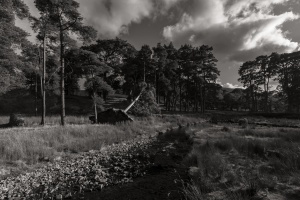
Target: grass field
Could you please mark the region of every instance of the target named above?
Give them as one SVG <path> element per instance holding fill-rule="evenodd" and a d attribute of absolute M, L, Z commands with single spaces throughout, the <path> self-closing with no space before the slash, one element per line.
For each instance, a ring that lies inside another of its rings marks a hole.
<path fill-rule="evenodd" d="M 60 156 L 66 156 L 73 153 L 77 153 L 92 150 L 97 150 L 102 148 L 103 146 L 121 142 L 127 140 L 143 135 L 152 135 L 159 131 L 182 124 L 192 123 L 200 121 L 196 118 L 177 116 L 163 118 L 165 117 L 159 117 L 139 118 L 130 123 L 120 123 L 116 125 L 94 125 L 89 123 L 88 116 L 75 117 L 77 116 L 68 116 L 66 122 L 67 120 L 68 125 L 64 127 L 58 125 L 60 120 L 59 116 L 46 117 L 47 124 L 45 127 L 39 126 L 40 118 L 36 117 L 25 117 L 25 127 L 16 128 L 0 129 L 0 163 L 5 164 L 9 163 L 22 162 L 27 165 L 35 164 L 44 161 L 45 159 L 50 161 Z M 0 118 L 0 123 L 7 123 L 9 118 L 8 116 Z"/>
<path fill-rule="evenodd" d="M 188 200 L 225 199 L 231 200 L 264 199 L 300 199 L 300 129 L 272 128 L 265 126 L 259 126 L 251 125 L 244 127 L 233 124 L 217 124 L 201 123 L 208 119 L 203 119 L 201 115 L 160 115 L 146 118 L 137 118 L 131 123 L 120 123 L 116 125 L 91 125 L 87 116 L 67 116 L 68 125 L 64 127 L 58 125 L 60 120 L 59 116 L 46 117 L 47 125 L 43 127 L 39 126 L 40 117 L 25 117 L 25 127 L 18 128 L 0 129 L 0 173 L 3 166 L 14 167 L 22 171 L 42 164 L 46 161 L 50 161 L 62 157 L 76 156 L 78 153 L 93 150 L 97 150 L 109 145 L 143 136 L 151 136 L 161 131 L 182 125 L 202 124 L 190 127 L 189 133 L 193 143 L 192 150 L 184 160 L 184 165 L 189 168 L 189 172 L 192 182 L 183 184 L 183 192 Z M 256 118 L 262 121 L 268 120 L 272 122 L 286 124 L 295 124 L 299 121 L 295 120 Z M 0 123 L 8 123 L 9 116 L 0 117 Z"/>

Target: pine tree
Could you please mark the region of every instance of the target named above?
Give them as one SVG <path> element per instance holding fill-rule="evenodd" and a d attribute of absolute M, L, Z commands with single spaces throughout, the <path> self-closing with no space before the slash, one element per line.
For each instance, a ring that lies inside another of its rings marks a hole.
<path fill-rule="evenodd" d="M 61 111 L 61 125 L 64 126 L 65 124 L 65 58 L 65 49 L 67 40 L 66 39 L 71 32 L 76 33 L 79 37 L 81 39 L 88 42 L 96 38 L 97 34 L 96 35 L 96 30 L 89 26 L 85 26 L 81 23 L 83 19 L 78 11 L 79 3 L 73 0 L 35 0 L 36 6 L 38 10 L 42 13 L 49 13 L 49 17 L 51 24 L 53 24 L 57 27 L 59 35 L 60 47 L 60 79 Z"/>

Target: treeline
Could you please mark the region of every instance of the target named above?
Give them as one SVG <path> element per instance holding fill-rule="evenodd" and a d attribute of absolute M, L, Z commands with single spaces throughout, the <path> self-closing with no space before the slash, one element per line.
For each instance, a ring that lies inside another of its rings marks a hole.
<path fill-rule="evenodd" d="M 199 111 L 204 112 L 207 107 L 214 107 L 216 93 L 220 86 L 215 82 L 220 73 L 216 66 L 217 61 L 213 54 L 213 48 L 205 45 L 198 47 L 193 47 L 189 45 L 184 45 L 177 49 L 171 44 L 167 45 L 158 44 L 153 48 L 145 45 L 138 51 L 129 43 L 119 38 L 95 41 L 97 34 L 95 28 L 83 25 L 81 16 L 78 10 L 80 4 L 73 0 L 35 0 L 35 5 L 40 13 L 40 17 L 36 18 L 30 15 L 27 5 L 21 0 L 8 1 L 4 0 L 1 4 L 0 33 L 0 53 L 1 83 L 0 90 L 2 94 L 16 88 L 29 88 L 37 99 L 42 97 L 42 119 L 41 124 L 45 124 L 46 106 L 46 97 L 53 95 L 60 96 L 61 114 L 61 124 L 65 125 L 65 94 L 75 94 L 79 89 L 79 78 L 86 79 L 85 87 L 93 100 L 95 113 L 103 104 L 107 96 L 116 91 L 128 94 L 129 99 L 133 99 L 146 84 L 148 92 L 152 92 L 153 99 L 159 104 L 164 104 L 166 110 L 171 111 L 177 110 L 182 111 Z M 32 44 L 26 39 L 27 33 L 15 26 L 15 15 L 21 18 L 26 18 L 30 20 L 33 29 L 37 34 L 37 44 Z M 80 49 L 78 46 L 78 40 L 84 44 Z"/>
<path fill-rule="evenodd" d="M 35 4 L 40 13 L 39 19 L 31 16 L 27 7 L 22 0 L 2 0 L 0 10 L 0 94 L 4 94 L 11 90 L 18 88 L 28 88 L 37 99 L 42 98 L 42 117 L 41 124 L 45 124 L 46 108 L 46 97 L 54 96 L 60 98 L 61 124 L 65 125 L 65 95 L 75 95 L 79 89 L 79 78 L 85 79 L 85 87 L 93 102 L 94 112 L 97 113 L 104 103 L 108 95 L 115 92 L 128 94 L 129 100 L 133 100 L 146 86 L 148 95 L 144 95 L 144 108 L 159 105 L 168 111 L 184 111 L 203 112 L 207 109 L 258 111 L 273 112 L 287 111 L 292 112 L 300 112 L 299 53 L 281 54 L 274 53 L 269 56 L 260 56 L 253 61 L 246 62 L 239 68 L 240 80 L 246 89 L 227 90 L 215 82 L 220 74 L 216 66 L 217 60 L 214 55 L 212 47 L 205 45 L 194 47 L 190 45 L 183 45 L 179 48 L 175 48 L 172 43 L 165 45 L 159 43 L 153 48 L 147 45 L 142 46 L 140 50 L 136 50 L 131 44 L 124 40 L 118 38 L 112 39 L 96 39 L 97 33 L 95 29 L 82 23 L 83 19 L 78 11 L 79 5 L 75 0 L 35 0 Z M 37 43 L 33 44 L 26 39 L 28 35 L 25 31 L 15 26 L 15 15 L 22 19 L 26 18 L 30 20 L 33 29 L 37 34 Z M 270 90 L 270 82 L 274 80 L 278 82 L 277 90 Z M 78 41 L 83 44 L 79 48 Z"/>
<path fill-rule="evenodd" d="M 151 48 L 147 45 L 142 46 L 140 50 L 136 50 L 132 45 L 122 39 L 116 38 L 117 39 L 99 40 L 90 45 L 82 46 L 81 48 L 73 47 L 67 50 L 64 57 L 66 66 L 65 87 L 65 91 L 67 95 L 71 95 L 76 94 L 79 89 L 79 79 L 82 78 L 86 79 L 85 86 L 89 94 L 93 98 L 95 109 L 101 107 L 108 95 L 115 92 L 127 94 L 129 100 L 133 100 L 139 93 L 145 84 L 153 90 L 155 103 L 163 104 L 165 110 L 172 111 L 199 111 L 204 112 L 205 108 L 212 107 L 219 101 L 215 98 L 221 86 L 215 83 L 215 82 L 220 73 L 216 66 L 217 61 L 212 52 L 212 47 L 207 46 L 193 47 L 189 45 L 184 45 L 177 50 L 172 44 L 166 45 L 157 44 L 156 47 Z M 47 72 L 46 82 L 49 83 L 47 91 L 54 93 L 58 90 L 57 82 L 59 74 L 55 74 L 55 55 L 47 58 Z M 32 81 L 37 74 L 39 80 L 41 75 L 32 72 L 30 76 Z M 52 73 L 52 77 L 48 75 Z"/>
<path fill-rule="evenodd" d="M 246 62 L 239 68 L 240 82 L 243 83 L 246 88 L 243 99 L 244 98 L 250 101 L 245 101 L 244 106 L 254 112 L 260 111 L 269 112 L 287 112 L 291 113 L 300 112 L 300 52 L 296 52 L 292 53 L 286 53 L 282 54 L 274 53 L 268 56 L 258 56 L 255 60 Z"/>

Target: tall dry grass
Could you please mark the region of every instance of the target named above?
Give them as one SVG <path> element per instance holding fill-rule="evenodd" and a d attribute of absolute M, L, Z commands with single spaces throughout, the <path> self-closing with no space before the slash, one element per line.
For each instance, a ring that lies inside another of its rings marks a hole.
<path fill-rule="evenodd" d="M 224 199 L 255 199 L 260 191 L 267 189 L 273 190 L 277 183 L 273 181 L 271 177 L 284 177 L 283 179 L 290 179 L 300 172 L 300 130 L 294 129 L 278 129 L 274 128 L 234 130 L 234 126 L 228 131 L 224 131 L 224 127 L 214 133 L 214 137 L 202 135 L 205 142 L 198 143 L 196 142 L 193 148 L 187 157 L 185 163 L 193 168 L 191 176 L 192 182 L 187 184 L 183 189 L 186 199 L 207 199 L 207 194 L 218 191 L 224 195 Z M 238 172 L 233 166 L 237 166 L 242 170 Z M 222 180 L 226 180 L 226 184 L 222 184 Z M 254 163 L 260 163 L 254 166 Z M 215 131 L 218 129 L 211 129 Z"/>
<path fill-rule="evenodd" d="M 24 161 L 28 164 L 34 164 L 43 158 L 48 157 L 50 160 L 63 153 L 74 153 L 100 149 L 105 145 L 108 145 L 132 139 L 140 135 L 151 135 L 156 133 L 157 131 L 168 128 L 170 124 L 156 119 L 152 117 L 148 118 L 141 118 L 129 123 L 120 123 L 116 125 L 103 125 L 79 124 L 85 122 L 86 118 L 76 117 L 69 117 L 68 119 L 69 125 L 62 127 L 58 125 L 48 125 L 44 127 L 38 126 L 29 126 L 28 124 L 34 124 L 38 123 L 38 118 L 32 117 L 24 119 L 27 123 L 27 127 L 3 129 L 0 129 L 0 161 L 5 162 L 12 162 L 20 160 Z M 48 123 L 52 120 L 53 124 L 57 124 L 59 117 L 54 117 L 52 118 L 48 118 Z M 71 121 L 72 122 L 77 124 L 70 125 Z"/>
<path fill-rule="evenodd" d="M 88 117 L 89 116 L 66 116 L 66 120 L 65 118 L 67 124 L 89 124 L 91 123 Z M 25 122 L 25 126 L 28 127 L 35 126 L 39 125 L 41 121 L 41 117 L 39 116 L 24 116 Z M 56 125 L 60 124 L 60 116 L 56 115 L 52 115 L 54 116 L 46 116 L 46 117 L 45 121 L 47 125 Z M 9 121 L 9 116 L 0 116 L 0 124 L 7 124 Z"/>

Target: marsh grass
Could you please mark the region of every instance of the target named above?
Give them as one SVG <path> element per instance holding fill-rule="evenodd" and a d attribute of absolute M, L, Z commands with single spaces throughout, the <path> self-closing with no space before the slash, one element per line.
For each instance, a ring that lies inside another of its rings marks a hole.
<path fill-rule="evenodd" d="M 217 129 L 213 128 L 209 129 L 203 129 L 200 136 L 203 140 L 198 140 L 184 161 L 187 166 L 197 167 L 198 171 L 192 174 L 192 181 L 183 188 L 183 192 L 187 199 L 212 199 L 206 195 L 223 195 L 222 199 L 238 200 L 259 199 L 259 192 L 266 189 L 274 191 L 278 183 L 287 182 L 290 184 L 299 184 L 298 179 L 295 175 L 299 176 L 300 170 L 300 130 L 294 129 L 279 129 L 273 128 L 247 129 L 238 129 L 228 126 Z M 273 177 L 280 177 L 275 179 Z"/>
<path fill-rule="evenodd" d="M 182 189 L 184 197 L 185 197 L 185 200 L 204 200 L 204 195 L 203 195 L 199 186 L 199 185 L 193 182 L 191 183 L 186 184 L 188 185 L 183 185 L 183 189 Z"/>
<path fill-rule="evenodd" d="M 250 129 L 242 130 L 238 133 L 243 136 L 252 136 L 258 138 L 277 138 L 290 142 L 300 142 L 300 130 L 298 129 L 280 129 L 273 128 L 269 129 L 258 130 Z"/>

